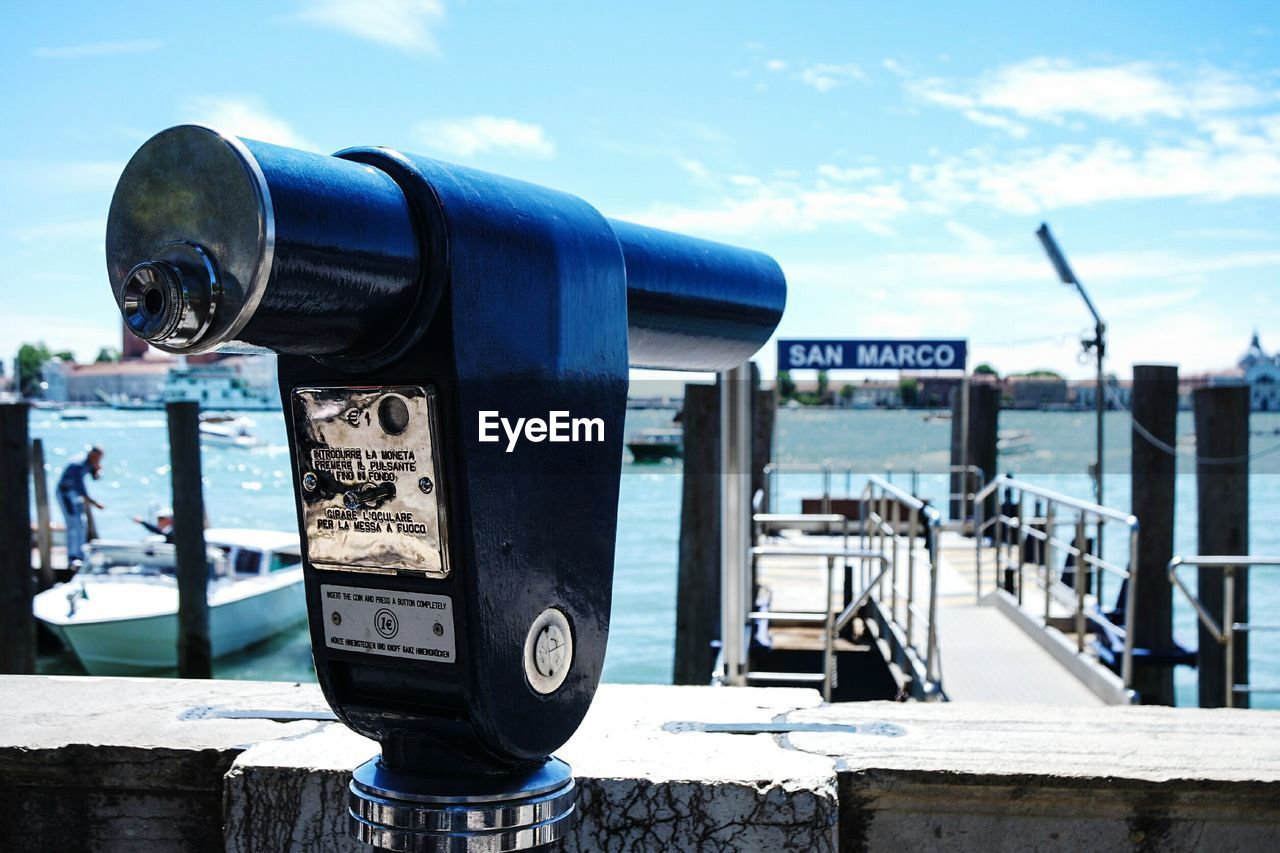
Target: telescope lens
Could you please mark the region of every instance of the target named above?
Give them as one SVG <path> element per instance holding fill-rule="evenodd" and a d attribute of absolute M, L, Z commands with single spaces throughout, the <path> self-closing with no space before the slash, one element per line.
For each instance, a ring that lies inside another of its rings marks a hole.
<path fill-rule="evenodd" d="M 176 318 L 169 316 L 174 294 L 178 287 L 171 269 L 166 265 L 149 261 L 138 264 L 130 271 L 123 287 L 123 307 L 126 322 L 133 333 L 144 340 L 159 340 L 168 337 L 176 325 Z"/>

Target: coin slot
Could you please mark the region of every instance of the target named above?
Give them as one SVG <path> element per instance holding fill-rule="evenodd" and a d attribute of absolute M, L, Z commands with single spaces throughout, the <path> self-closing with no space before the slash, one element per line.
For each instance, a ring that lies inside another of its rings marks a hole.
<path fill-rule="evenodd" d="M 389 395 L 383 398 L 378 405 L 378 417 L 380 425 L 385 433 L 392 435 L 398 435 L 404 432 L 408 425 L 410 414 L 406 403 L 401 397 Z"/>

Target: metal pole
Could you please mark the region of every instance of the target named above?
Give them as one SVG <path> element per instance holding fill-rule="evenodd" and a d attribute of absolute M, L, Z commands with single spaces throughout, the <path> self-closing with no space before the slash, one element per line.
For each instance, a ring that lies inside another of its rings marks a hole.
<path fill-rule="evenodd" d="M 1085 596 L 1085 576 L 1087 547 L 1086 542 L 1086 523 L 1085 514 L 1081 512 L 1078 518 L 1076 528 L 1076 554 L 1074 581 L 1076 600 L 1075 627 L 1077 638 L 1077 653 L 1083 653 L 1085 648 L 1085 620 L 1084 616 Z"/>
<path fill-rule="evenodd" d="M 1003 508 L 1000 501 L 1000 491 L 998 487 L 995 493 L 996 499 L 996 513 L 992 525 L 995 563 L 993 577 L 993 590 L 1000 588 L 1002 583 L 1005 541 L 1007 537 L 1007 526 L 1004 520 Z"/>
<path fill-rule="evenodd" d="M 1141 548 L 1138 529 L 1130 527 L 1130 559 L 1128 573 L 1128 582 L 1126 586 L 1124 656 L 1122 662 L 1122 670 L 1121 675 L 1126 689 L 1132 689 L 1134 684 L 1133 652 L 1135 647 L 1138 592 L 1138 587 L 1141 580 L 1138 570 Z"/>
<path fill-rule="evenodd" d="M 751 508 L 750 441 L 750 364 L 745 363 L 720 375 L 721 519 L 721 574 L 722 604 L 721 608 L 722 644 L 725 667 L 725 683 L 731 686 L 744 686 L 746 682 L 745 616 L 750 597 L 747 557 L 749 553 L 749 524 Z"/>
<path fill-rule="evenodd" d="M 1017 557 L 1018 561 L 1017 580 L 1017 600 L 1020 606 L 1023 600 L 1024 560 L 1027 538 L 1026 534 L 1027 514 L 1027 508 L 1026 495 L 1024 491 L 1019 491 L 1019 521 L 1017 543 Z"/>
<path fill-rule="evenodd" d="M 932 681 L 936 681 L 936 664 L 935 647 L 937 642 L 936 629 L 938 565 L 937 546 L 937 528 L 930 519 L 928 528 L 930 561 L 930 592 L 927 649 L 926 670 L 927 677 Z"/>
<path fill-rule="evenodd" d="M 1225 576 L 1223 626 L 1225 653 L 1224 671 L 1225 679 L 1225 703 L 1227 708 L 1235 708 L 1234 644 L 1235 636 L 1235 596 L 1236 566 L 1227 566 L 1224 571 Z"/>
<path fill-rule="evenodd" d="M 1099 318 L 1095 327 L 1095 340 L 1097 369 L 1096 434 L 1096 462 L 1095 481 L 1096 503 L 1101 506 L 1105 506 L 1104 495 L 1105 425 L 1105 415 L 1107 407 L 1104 369 L 1105 347 L 1105 325 Z M 1097 542 L 1095 546 L 1095 554 L 1100 560 L 1103 556 L 1103 532 L 1105 521 L 1100 515 L 1097 524 Z"/>
<path fill-rule="evenodd" d="M 914 617 L 913 613 L 915 577 L 915 532 L 919 517 L 919 510 L 913 507 L 909 514 L 908 522 L 909 526 L 908 537 L 908 571 L 907 594 L 906 623 L 906 634 L 908 647 L 913 645 L 913 631 Z"/>
<path fill-rule="evenodd" d="M 891 543 L 891 557 L 892 561 L 890 575 L 890 611 L 891 621 L 896 624 L 900 624 L 898 617 L 898 560 L 899 541 L 898 532 L 900 517 L 900 503 L 894 496 L 892 507 L 892 519 L 889 534 L 892 538 Z"/>
<path fill-rule="evenodd" d="M 1055 506 L 1052 501 L 1046 501 L 1046 513 L 1045 536 L 1043 553 L 1044 557 L 1044 621 L 1047 626 L 1051 615 L 1051 597 L 1053 542 L 1056 518 Z"/>
<path fill-rule="evenodd" d="M 827 703 L 832 702 L 834 645 L 836 640 L 835 633 L 835 607 L 833 597 L 833 570 L 835 562 L 834 558 L 828 556 L 826 578 L 826 610 L 824 624 L 823 670 L 823 698 Z"/>

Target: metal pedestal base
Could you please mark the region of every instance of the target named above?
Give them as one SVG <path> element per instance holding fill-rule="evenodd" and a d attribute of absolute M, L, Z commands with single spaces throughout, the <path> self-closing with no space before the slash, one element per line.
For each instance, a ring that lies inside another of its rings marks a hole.
<path fill-rule="evenodd" d="M 352 835 L 377 849 L 407 853 L 435 853 L 440 850 L 461 853 L 489 853 L 530 849 L 560 839 L 575 809 L 576 789 L 569 765 L 553 757 L 537 768 L 508 775 L 470 778 L 428 776 L 393 772 L 382 766 L 380 756 L 355 769 L 349 788 L 349 812 Z"/>

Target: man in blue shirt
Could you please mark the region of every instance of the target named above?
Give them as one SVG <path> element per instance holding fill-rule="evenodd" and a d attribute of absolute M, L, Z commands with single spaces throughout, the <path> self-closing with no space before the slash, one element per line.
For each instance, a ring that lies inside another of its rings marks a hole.
<path fill-rule="evenodd" d="M 103 449 L 93 446 L 82 460 L 70 462 L 62 473 L 57 486 L 57 496 L 64 516 L 66 529 L 66 550 L 69 564 L 82 562 L 86 533 L 85 510 L 86 502 L 102 510 L 103 505 L 88 495 L 85 485 L 86 474 L 96 479 L 100 478 Z"/>

